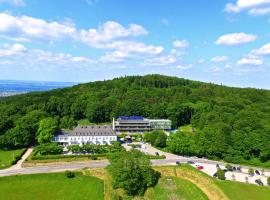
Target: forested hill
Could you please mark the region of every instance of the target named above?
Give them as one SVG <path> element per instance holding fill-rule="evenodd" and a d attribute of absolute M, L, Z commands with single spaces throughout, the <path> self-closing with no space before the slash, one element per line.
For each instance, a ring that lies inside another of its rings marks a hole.
<path fill-rule="evenodd" d="M 270 159 L 270 91 L 247 88 L 247 89 L 227 87 L 218 85 L 187 80 L 178 78 L 159 75 L 149 75 L 145 76 L 133 76 L 118 78 L 106 81 L 100 81 L 84 84 L 77 85 L 69 88 L 52 90 L 47 92 L 37 92 L 0 99 L 0 148 L 14 148 L 23 146 L 27 146 L 35 142 L 38 122 L 45 117 L 54 117 L 58 120 L 60 128 L 69 128 L 75 124 L 77 120 L 88 118 L 90 122 L 98 123 L 101 122 L 110 122 L 113 117 L 117 117 L 121 115 L 140 115 L 151 118 L 167 118 L 171 119 L 175 128 L 184 124 L 190 123 L 199 130 L 195 138 L 195 142 L 205 147 L 200 152 L 201 155 L 207 155 L 214 152 L 219 152 L 215 156 L 222 158 L 227 155 L 238 156 L 248 159 L 255 157 L 265 161 Z"/>

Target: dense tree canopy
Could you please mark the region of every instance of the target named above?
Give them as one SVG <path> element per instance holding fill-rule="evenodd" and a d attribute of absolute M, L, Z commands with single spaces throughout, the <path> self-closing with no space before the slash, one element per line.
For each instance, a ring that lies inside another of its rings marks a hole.
<path fill-rule="evenodd" d="M 185 154 L 193 154 L 222 159 L 229 161 L 246 160 L 252 160 L 256 159 L 262 162 L 270 160 L 270 91 L 250 88 L 236 88 L 217 85 L 158 75 L 148 75 L 146 76 L 134 76 L 119 78 L 107 81 L 100 81 L 78 85 L 73 87 L 45 92 L 37 92 L 9 97 L 0 98 L 0 148 L 15 148 L 29 145 L 36 142 L 36 135 L 39 121 L 46 117 L 52 117 L 58 120 L 61 128 L 69 128 L 76 124 L 77 120 L 88 118 L 93 123 L 110 122 L 112 118 L 122 115 L 140 115 L 151 118 L 167 118 L 172 120 L 173 129 L 185 124 L 190 124 L 198 130 L 192 137 L 190 142 L 185 135 L 180 135 L 179 141 L 188 141 L 185 145 L 190 146 L 191 150 L 187 152 L 188 147 L 182 146 L 176 150 Z"/>
<path fill-rule="evenodd" d="M 151 168 L 150 164 L 150 160 L 141 152 L 137 150 L 132 150 L 129 152 L 123 151 L 119 153 L 115 153 L 111 155 L 110 159 L 110 163 L 111 163 L 108 167 L 110 173 L 113 179 L 113 188 L 123 188 L 128 195 L 142 195 L 148 187 L 154 186 L 158 180 L 159 174 Z"/>
<path fill-rule="evenodd" d="M 58 123 L 56 119 L 51 117 L 50 117 L 42 119 L 39 123 L 39 127 L 37 133 L 37 139 L 40 144 L 49 143 L 51 142 L 58 128 Z"/>

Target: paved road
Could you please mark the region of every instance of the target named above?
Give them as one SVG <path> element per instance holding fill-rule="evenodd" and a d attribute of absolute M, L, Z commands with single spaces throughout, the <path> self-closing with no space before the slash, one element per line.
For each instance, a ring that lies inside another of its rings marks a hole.
<path fill-rule="evenodd" d="M 105 167 L 110 163 L 106 160 L 96 161 L 91 161 L 62 164 L 64 163 L 45 166 L 38 166 L 22 168 L 21 164 L 27 157 L 31 153 L 32 149 L 28 149 L 26 153 L 18 163 L 10 168 L 2 170 L 0 170 L 0 176 L 6 176 L 22 174 L 46 173 L 55 172 L 59 172 L 69 170 L 78 170 L 84 168 L 94 168 Z M 147 154 L 154 155 L 157 151 L 161 155 L 165 155 L 166 159 L 155 160 L 151 160 L 152 165 L 154 166 L 175 165 L 177 160 L 178 162 L 185 163 L 188 161 L 192 161 L 204 167 L 203 171 L 211 176 L 216 172 L 216 164 L 219 164 L 221 168 L 225 168 L 225 163 L 211 160 L 193 157 L 186 157 L 180 156 L 165 152 L 163 152 L 147 144 L 144 148 L 139 149 Z M 247 175 L 248 167 L 242 166 L 242 173 L 234 173 L 236 181 L 245 182 L 245 178 Z M 256 178 L 261 178 L 264 183 L 266 183 L 266 176 L 270 176 L 270 170 L 265 170 L 265 176 L 259 176 L 249 177 L 249 182 L 254 183 Z M 233 179 L 232 172 L 226 172 L 226 178 L 230 180 Z M 124 145 L 126 149 L 131 149 L 126 145 Z M 259 170 L 259 168 L 253 168 Z M 238 166 L 237 164 L 233 166 Z"/>

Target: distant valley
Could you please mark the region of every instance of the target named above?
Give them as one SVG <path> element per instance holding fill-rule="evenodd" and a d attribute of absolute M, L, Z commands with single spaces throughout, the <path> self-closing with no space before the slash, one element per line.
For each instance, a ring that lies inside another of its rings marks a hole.
<path fill-rule="evenodd" d="M 36 81 L 32 81 L 4 80 L 0 80 L 0 97 L 7 96 L 11 96 L 13 95 L 26 93 L 34 91 L 47 91 L 52 89 L 61 88 L 72 86 L 76 84 L 77 83 L 69 82 L 56 82 Z"/>

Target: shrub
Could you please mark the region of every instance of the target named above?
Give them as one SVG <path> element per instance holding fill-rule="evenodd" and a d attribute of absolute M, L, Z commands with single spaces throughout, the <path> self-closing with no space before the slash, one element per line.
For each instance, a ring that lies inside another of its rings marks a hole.
<path fill-rule="evenodd" d="M 267 179 L 267 183 L 270 187 L 270 177 L 268 177 Z"/>
<path fill-rule="evenodd" d="M 36 154 L 45 155 L 54 155 L 61 154 L 63 151 L 63 147 L 58 145 L 56 144 L 58 143 L 49 143 L 45 144 L 42 144 L 36 147 L 35 148 L 35 153 L 33 154 L 38 155 Z"/>
<path fill-rule="evenodd" d="M 228 165 L 227 163 L 226 168 L 228 171 L 233 171 L 232 166 L 229 164 Z"/>
<path fill-rule="evenodd" d="M 253 168 L 249 168 L 248 171 L 249 174 L 252 175 L 254 174 L 254 169 Z"/>
<path fill-rule="evenodd" d="M 75 173 L 71 171 L 65 171 L 65 174 L 67 178 L 74 178 L 75 177 Z"/>
<path fill-rule="evenodd" d="M 216 174 L 217 174 L 217 178 L 221 180 L 225 180 L 225 174 L 224 170 L 223 170 L 219 168 L 218 167 Z"/>
<path fill-rule="evenodd" d="M 97 156 L 96 155 L 92 155 L 89 157 L 93 160 L 97 160 Z"/>

